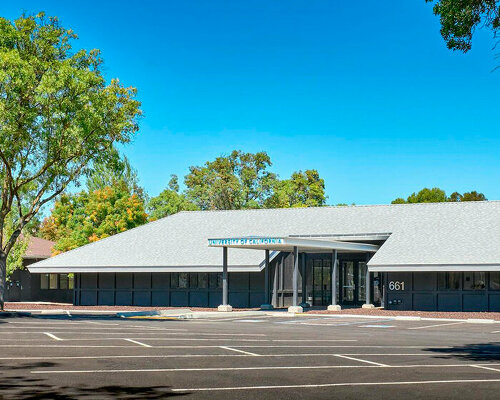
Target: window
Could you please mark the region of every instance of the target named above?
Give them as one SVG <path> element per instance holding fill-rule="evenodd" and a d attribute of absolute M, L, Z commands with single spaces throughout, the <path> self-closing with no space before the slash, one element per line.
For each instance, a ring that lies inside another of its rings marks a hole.
<path fill-rule="evenodd" d="M 194 289 L 198 288 L 198 274 L 196 273 L 191 273 L 190 276 L 190 282 L 189 287 Z"/>
<path fill-rule="evenodd" d="M 465 272 L 464 275 L 464 290 L 482 290 L 486 288 L 486 273 L 484 272 Z"/>
<path fill-rule="evenodd" d="M 461 273 L 459 272 L 445 272 L 443 273 L 438 273 L 438 290 L 455 290 L 460 289 Z"/>
<path fill-rule="evenodd" d="M 198 288 L 207 288 L 208 286 L 208 274 L 206 273 L 198 273 Z"/>
<path fill-rule="evenodd" d="M 490 279 L 489 288 L 492 290 L 500 290 L 500 272 L 490 272 Z"/>
<path fill-rule="evenodd" d="M 49 274 L 49 289 L 58 289 L 58 274 Z"/>
<path fill-rule="evenodd" d="M 48 289 L 49 287 L 49 274 L 42 274 L 40 278 L 40 289 Z"/>
<path fill-rule="evenodd" d="M 179 283 L 178 287 L 181 288 L 187 288 L 188 286 L 188 273 L 179 273 Z"/>
<path fill-rule="evenodd" d="M 222 288 L 222 273 L 211 273 L 210 276 L 209 282 L 210 288 Z"/>
<path fill-rule="evenodd" d="M 74 289 L 74 274 L 68 274 L 68 289 Z"/>
<path fill-rule="evenodd" d="M 178 288 L 179 286 L 179 274 L 177 273 L 171 273 L 171 278 L 170 287 L 173 288 Z"/>
<path fill-rule="evenodd" d="M 60 274 L 59 277 L 59 284 L 60 282 L 59 288 L 62 289 L 68 289 L 68 275 L 66 274 Z"/>

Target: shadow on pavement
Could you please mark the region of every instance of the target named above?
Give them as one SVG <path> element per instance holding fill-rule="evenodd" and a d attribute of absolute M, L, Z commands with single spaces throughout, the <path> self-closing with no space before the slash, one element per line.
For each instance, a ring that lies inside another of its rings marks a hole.
<path fill-rule="evenodd" d="M 473 361 L 500 361 L 500 343 L 496 342 L 491 343 L 479 344 L 469 344 L 445 348 L 427 348 L 422 350 L 441 354 L 441 358 L 456 358 Z"/>
<path fill-rule="evenodd" d="M 172 393 L 169 386 L 134 386 L 120 385 L 98 386 L 87 386 L 77 387 L 58 385 L 52 384 L 41 378 L 35 378 L 30 373 L 31 369 L 53 367 L 57 365 L 56 363 L 46 362 L 38 362 L 13 366 L 1 366 L 2 376 L 0 383 L 0 399 L 47 399 L 64 400 L 88 398 L 89 399 L 163 399 L 178 396 L 183 396 L 189 393 Z M 24 375 L 8 375 L 9 371 L 18 371 L 25 370 Z"/>

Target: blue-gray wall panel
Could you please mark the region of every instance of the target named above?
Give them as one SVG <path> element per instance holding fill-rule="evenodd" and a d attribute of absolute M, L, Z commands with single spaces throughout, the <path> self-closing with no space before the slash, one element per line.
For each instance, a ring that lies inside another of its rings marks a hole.
<path fill-rule="evenodd" d="M 439 293 L 437 301 L 438 303 L 438 311 L 462 311 L 461 297 L 462 297 L 460 293 Z"/>
<path fill-rule="evenodd" d="M 98 304 L 101 305 L 114 305 L 114 291 L 99 291 L 98 296 Z"/>
<path fill-rule="evenodd" d="M 195 292 L 197 291 L 192 291 L 190 292 L 189 301 L 190 302 L 189 306 L 194 307 L 207 307 L 208 303 L 208 293 L 207 291 L 203 291 Z"/>
<path fill-rule="evenodd" d="M 132 291 L 128 290 L 117 290 L 116 293 L 116 305 L 121 305 L 123 306 L 132 305 Z"/>
<path fill-rule="evenodd" d="M 113 273 L 100 273 L 99 276 L 99 288 L 102 289 L 114 289 L 115 281 L 115 274 Z"/>
<path fill-rule="evenodd" d="M 151 306 L 151 291 L 141 290 L 135 290 L 133 294 L 133 304 L 136 306 Z"/>
<path fill-rule="evenodd" d="M 116 276 L 116 288 L 119 289 L 132 289 L 132 285 L 133 275 L 132 273 L 117 273 Z"/>
<path fill-rule="evenodd" d="M 188 305 L 188 292 L 186 291 L 172 291 L 171 294 L 171 306 L 184 306 L 184 307 Z"/>
<path fill-rule="evenodd" d="M 87 306 L 96 305 L 97 303 L 97 291 L 95 290 L 82 290 L 80 294 L 80 305 Z"/>
<path fill-rule="evenodd" d="M 169 306 L 169 293 L 165 291 L 160 292 L 154 291 L 152 293 L 152 306 Z"/>
<path fill-rule="evenodd" d="M 413 294 L 413 308 L 416 309 L 424 311 L 432 311 L 436 310 L 437 306 L 436 301 L 436 294 L 434 293 L 419 294 L 421 293 L 417 294 Z"/>
<path fill-rule="evenodd" d="M 488 308 L 488 297 L 482 293 L 480 294 L 463 294 L 463 311 L 486 311 Z"/>

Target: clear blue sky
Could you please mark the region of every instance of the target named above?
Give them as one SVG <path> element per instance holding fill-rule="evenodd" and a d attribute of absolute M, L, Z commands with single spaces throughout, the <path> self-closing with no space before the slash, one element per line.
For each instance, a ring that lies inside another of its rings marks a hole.
<path fill-rule="evenodd" d="M 56 15 L 79 35 L 78 47 L 102 49 L 107 78 L 118 77 L 124 84 L 137 86 L 145 115 L 135 142 L 124 150 L 139 172 L 140 180 L 150 195 L 157 195 L 167 184 L 170 174 L 185 175 L 190 167 L 235 149 L 252 152 L 266 150 L 274 161 L 273 170 L 287 178 L 294 170 L 316 168 L 325 180 L 330 204 L 342 202 L 362 204 L 388 203 L 395 197 L 407 195 L 425 186 L 438 186 L 449 192 L 475 190 L 484 192 L 489 199 L 500 199 L 499 71 L 491 72 L 500 60 L 495 61 L 491 33 L 478 31 L 471 53 L 465 54 L 448 51 L 439 33 L 439 21 L 424 0 L 402 1 L 237 1 L 116 1 L 84 2 L 19 0 L 0 4 L 0 16 L 14 18 L 24 10 L 30 12 L 44 10 L 50 15 Z"/>

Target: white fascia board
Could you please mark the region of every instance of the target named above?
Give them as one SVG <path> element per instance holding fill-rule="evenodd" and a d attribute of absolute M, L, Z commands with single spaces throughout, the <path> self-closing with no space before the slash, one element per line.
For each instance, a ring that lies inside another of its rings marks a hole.
<path fill-rule="evenodd" d="M 485 271 L 483 272 L 500 271 L 500 264 L 419 264 L 397 265 L 370 265 L 368 262 L 368 268 L 370 272 L 468 272 L 466 271 L 476 272 Z"/>
<path fill-rule="evenodd" d="M 371 244 L 360 243 L 352 242 L 347 242 L 332 240 L 319 240 L 296 238 L 284 238 L 285 244 L 295 247 L 295 246 L 299 248 L 299 252 L 301 247 L 308 248 L 320 249 L 339 250 L 354 251 L 367 252 L 372 252 L 374 253 L 379 250 L 380 246 Z"/>
<path fill-rule="evenodd" d="M 222 272 L 222 265 L 218 266 L 154 266 L 150 267 L 130 266 L 105 266 L 101 267 L 95 266 L 74 266 L 70 267 L 64 266 L 47 266 L 27 267 L 30 273 L 115 273 L 122 273 L 133 272 L 137 273 L 144 272 L 148 273 L 153 272 Z M 234 266 L 228 265 L 228 272 L 260 272 L 262 269 L 260 265 L 238 265 Z"/>

